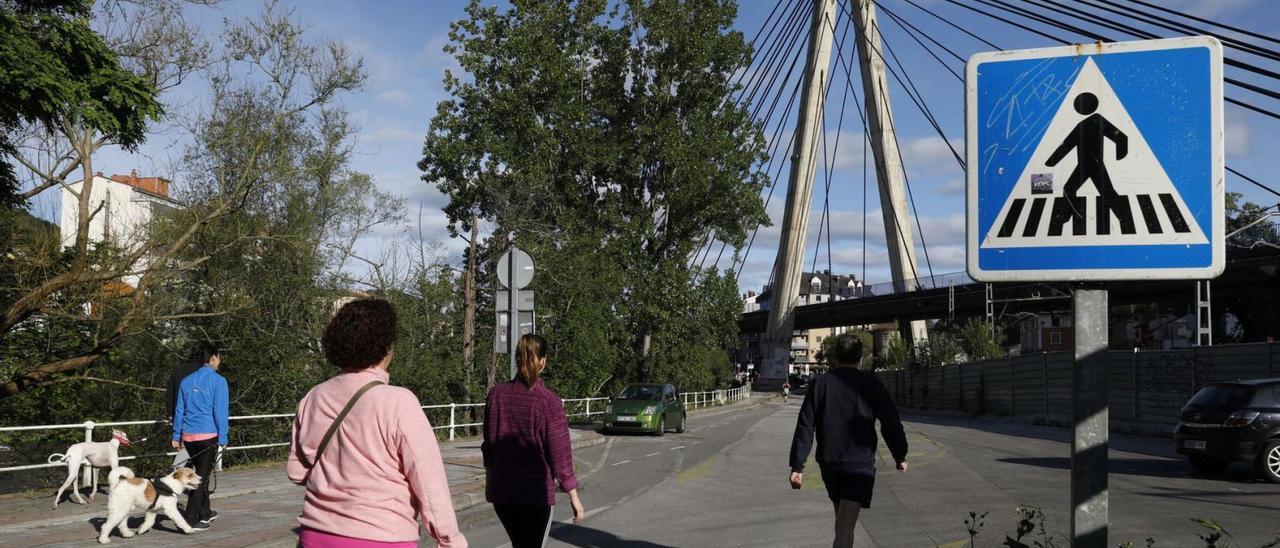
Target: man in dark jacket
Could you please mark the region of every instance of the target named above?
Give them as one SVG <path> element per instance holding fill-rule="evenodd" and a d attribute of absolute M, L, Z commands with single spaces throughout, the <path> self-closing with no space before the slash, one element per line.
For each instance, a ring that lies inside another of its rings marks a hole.
<path fill-rule="evenodd" d="M 862 354 L 861 339 L 851 334 L 838 335 L 831 351 L 834 368 L 810 383 L 799 414 L 790 453 L 790 483 L 794 489 L 801 489 L 804 469 L 816 430 L 817 440 L 816 458 L 829 496 L 836 510 L 834 548 L 853 547 L 855 524 L 861 509 L 870 507 L 875 477 L 875 465 L 878 440 L 874 426 L 877 421 L 899 471 L 906 472 L 908 444 L 896 407 L 885 387 L 874 374 L 856 369 Z"/>

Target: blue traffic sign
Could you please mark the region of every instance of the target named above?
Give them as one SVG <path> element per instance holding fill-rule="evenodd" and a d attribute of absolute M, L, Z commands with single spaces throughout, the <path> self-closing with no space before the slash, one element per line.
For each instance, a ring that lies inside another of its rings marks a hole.
<path fill-rule="evenodd" d="M 1222 52 L 1220 42 L 1210 37 L 1183 38 L 976 54 L 968 61 L 966 85 L 967 202 L 967 263 L 970 276 L 979 281 L 1069 281 L 1147 279 L 1210 279 L 1222 273 L 1225 255 L 1222 92 Z"/>

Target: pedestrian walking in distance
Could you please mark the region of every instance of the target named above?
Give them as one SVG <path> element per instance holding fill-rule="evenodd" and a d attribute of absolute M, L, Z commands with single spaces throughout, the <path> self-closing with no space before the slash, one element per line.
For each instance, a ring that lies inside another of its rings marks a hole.
<path fill-rule="evenodd" d="M 199 367 L 180 379 L 175 397 L 172 419 L 173 429 L 171 444 L 173 448 L 185 451 L 190 456 L 188 465 L 203 481 L 188 494 L 187 503 L 182 513 L 185 520 L 193 529 L 207 529 L 217 517 L 217 512 L 211 509 L 209 499 L 210 476 L 217 456 L 228 443 L 229 423 L 229 397 L 227 380 L 217 372 L 222 364 L 217 346 L 210 342 L 197 343 L 193 356 L 201 362 Z M 176 371 L 174 377 L 182 372 Z"/>
<path fill-rule="evenodd" d="M 545 386 L 539 375 L 546 368 L 548 344 L 540 335 L 527 334 L 521 337 L 516 348 L 518 371 L 515 379 L 495 385 L 488 394 L 485 410 L 482 450 L 487 479 L 486 498 L 493 506 L 514 548 L 535 548 L 544 546 L 549 533 L 556 496 L 555 486 L 569 495 L 576 524 L 586 516 L 577 491 L 578 481 L 574 474 L 570 437 L 567 420 L 561 399 Z"/>
<path fill-rule="evenodd" d="M 899 471 L 906 472 L 908 444 L 896 407 L 885 387 L 873 373 L 857 370 L 862 354 L 861 339 L 851 334 L 838 335 L 832 349 L 833 366 L 829 373 L 819 376 L 810 383 L 799 413 L 790 453 L 790 484 L 794 490 L 802 487 L 805 466 L 815 433 L 817 437 L 816 459 L 829 497 L 835 508 L 835 528 L 834 548 L 853 547 L 854 532 L 860 510 L 870 508 L 876 473 L 875 465 L 878 440 L 874 425 L 877 421 Z"/>
<path fill-rule="evenodd" d="M 440 548 L 465 548 L 468 542 L 459 531 L 438 442 L 416 396 L 406 388 L 390 386 L 388 369 L 393 357 L 397 319 L 394 307 L 382 299 L 358 299 L 343 306 L 328 324 L 321 341 L 326 358 L 341 373 L 313 388 L 299 403 L 293 426 L 291 449 L 286 469 L 289 480 L 306 487 L 300 525 L 299 545 L 305 548 L 413 548 L 419 546 L 419 521 Z"/>

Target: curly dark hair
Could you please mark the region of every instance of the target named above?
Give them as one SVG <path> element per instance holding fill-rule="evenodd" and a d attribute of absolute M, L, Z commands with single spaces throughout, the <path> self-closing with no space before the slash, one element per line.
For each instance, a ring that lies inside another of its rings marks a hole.
<path fill-rule="evenodd" d="M 323 349 L 328 362 L 345 371 L 358 371 L 377 365 L 391 350 L 397 336 L 397 316 L 394 306 L 386 300 L 374 298 L 363 298 L 345 304 L 331 320 L 325 330 L 322 340 Z"/>

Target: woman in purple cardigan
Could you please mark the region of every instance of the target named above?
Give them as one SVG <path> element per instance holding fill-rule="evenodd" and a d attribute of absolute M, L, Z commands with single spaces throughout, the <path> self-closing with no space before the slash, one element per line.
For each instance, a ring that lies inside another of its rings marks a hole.
<path fill-rule="evenodd" d="M 490 391 L 486 401 L 482 450 L 486 472 L 486 499 L 492 504 L 512 543 L 513 548 L 542 547 L 549 533 L 553 507 L 556 501 L 555 484 L 570 497 L 576 524 L 584 518 L 585 512 L 577 491 L 578 481 L 574 474 L 570 437 L 562 400 L 537 377 L 546 367 L 547 340 L 538 335 L 529 334 L 521 337 L 516 348 L 518 368 L 517 378 L 495 385 Z"/>

